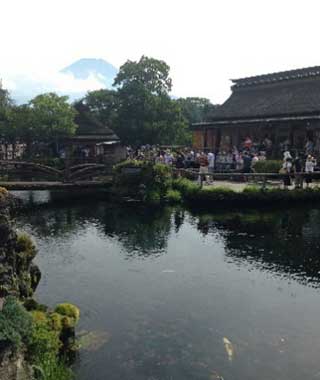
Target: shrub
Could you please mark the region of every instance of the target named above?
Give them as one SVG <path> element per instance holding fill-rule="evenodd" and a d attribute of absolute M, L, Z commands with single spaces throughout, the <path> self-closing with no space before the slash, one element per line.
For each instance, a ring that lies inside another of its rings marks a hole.
<path fill-rule="evenodd" d="M 20 344 L 29 342 L 32 334 L 32 319 L 28 312 L 24 309 L 22 305 L 16 301 L 16 299 L 12 297 L 8 297 L 5 302 L 3 309 L 0 313 L 0 341 L 8 341 L 12 344 L 14 348 L 18 348 L 22 345 Z"/>
<path fill-rule="evenodd" d="M 132 160 L 128 160 L 114 166 L 114 183 L 116 190 L 116 192 L 125 195 L 131 195 L 134 197 L 139 197 L 147 201 L 156 201 L 164 199 L 168 189 L 171 187 L 172 177 L 172 172 L 169 166 L 161 164 L 155 164 L 148 162 Z M 138 172 L 130 174 L 122 171 L 125 168 L 141 169 Z"/>
<path fill-rule="evenodd" d="M 55 309 L 55 313 L 57 313 L 63 316 L 67 317 L 71 320 L 71 324 L 74 326 L 78 323 L 80 316 L 80 311 L 76 306 L 69 303 L 63 303 L 58 305 L 57 305 Z"/>
<path fill-rule="evenodd" d="M 178 178 L 180 179 L 173 180 L 172 185 L 173 189 L 179 190 L 182 195 L 182 196 L 187 198 L 193 194 L 194 194 L 200 191 L 200 186 L 198 185 L 194 182 L 185 178 Z"/>
<path fill-rule="evenodd" d="M 254 167 L 255 172 L 260 173 L 278 173 L 282 165 L 282 161 L 280 160 L 263 160 L 257 162 Z"/>
<path fill-rule="evenodd" d="M 181 203 L 182 201 L 182 196 L 179 190 L 175 190 L 171 189 L 167 191 L 166 198 L 167 202 L 171 203 L 172 204 Z"/>
<path fill-rule="evenodd" d="M 36 246 L 32 239 L 31 239 L 29 235 L 23 232 L 19 232 L 17 238 L 17 243 L 16 248 L 17 252 L 21 252 L 26 253 L 29 258 L 34 258 L 36 254 Z"/>

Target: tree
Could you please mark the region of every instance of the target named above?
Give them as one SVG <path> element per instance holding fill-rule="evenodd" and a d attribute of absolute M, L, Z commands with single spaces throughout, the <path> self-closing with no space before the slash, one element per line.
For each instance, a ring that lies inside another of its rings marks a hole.
<path fill-rule="evenodd" d="M 2 83 L 0 80 L 0 134 L 3 136 L 5 133 L 5 129 L 7 125 L 8 121 L 8 114 L 10 109 L 13 105 L 13 103 L 11 99 L 7 90 L 3 88 Z"/>
<path fill-rule="evenodd" d="M 114 81 L 114 86 L 120 87 L 120 89 L 133 88 L 137 89 L 140 87 L 152 94 L 160 95 L 167 94 L 171 91 L 172 85 L 172 81 L 169 75 L 170 68 L 164 61 L 142 56 L 138 62 L 128 60 L 125 64 L 121 66 L 119 72 Z"/>
<path fill-rule="evenodd" d="M 48 94 L 43 94 L 36 97 L 30 101 L 29 106 L 32 111 L 32 117 L 30 118 L 28 128 L 34 132 L 34 139 L 40 141 L 50 141 L 54 140 L 56 141 L 60 138 L 70 136 L 75 133 L 77 126 L 74 121 L 76 112 L 73 106 L 68 103 L 68 97 L 64 96 L 59 96 L 53 93 L 46 93 Z"/>
<path fill-rule="evenodd" d="M 83 99 L 75 103 L 75 108 L 81 107 L 81 103 L 87 106 L 87 108 L 98 121 L 102 124 L 106 126 L 111 126 L 115 124 L 117 118 L 117 114 L 119 106 L 119 100 L 117 91 L 105 89 L 100 90 L 92 91 L 87 94 Z"/>
<path fill-rule="evenodd" d="M 194 97 L 188 97 L 186 98 L 180 98 L 176 100 L 180 106 L 183 114 L 190 124 L 195 123 L 206 121 L 210 118 L 211 113 L 217 108 L 217 105 L 213 105 L 208 98 Z"/>
<path fill-rule="evenodd" d="M 168 93 L 171 89 L 172 83 L 169 73 L 170 68 L 165 62 L 143 56 L 138 62 L 128 61 L 121 67 L 114 83 L 118 88 L 118 104 L 117 117 L 112 127 L 124 143 L 135 145 L 146 144 L 166 144 L 185 143 L 187 136 L 187 123 L 181 112 L 180 106 L 175 103 L 169 96 Z"/>

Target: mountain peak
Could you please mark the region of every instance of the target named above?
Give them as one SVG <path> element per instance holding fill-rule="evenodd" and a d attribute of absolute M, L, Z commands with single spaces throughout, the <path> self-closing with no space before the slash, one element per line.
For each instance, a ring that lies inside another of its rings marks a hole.
<path fill-rule="evenodd" d="M 70 65 L 61 70 L 61 72 L 66 73 L 71 73 L 75 78 L 80 79 L 86 79 L 91 75 L 89 74 L 98 75 L 101 79 L 105 79 L 107 88 L 108 86 L 109 88 L 118 72 L 118 69 L 110 63 L 101 58 L 81 58 Z"/>

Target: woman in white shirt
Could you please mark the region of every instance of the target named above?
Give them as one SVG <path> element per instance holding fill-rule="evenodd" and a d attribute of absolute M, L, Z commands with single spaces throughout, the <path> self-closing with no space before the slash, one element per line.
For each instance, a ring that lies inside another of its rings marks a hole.
<path fill-rule="evenodd" d="M 309 154 L 305 163 L 305 173 L 313 173 L 316 165 L 316 160 L 310 155 Z M 307 188 L 310 185 L 308 184 L 312 182 L 312 178 L 308 177 L 306 179 Z"/>

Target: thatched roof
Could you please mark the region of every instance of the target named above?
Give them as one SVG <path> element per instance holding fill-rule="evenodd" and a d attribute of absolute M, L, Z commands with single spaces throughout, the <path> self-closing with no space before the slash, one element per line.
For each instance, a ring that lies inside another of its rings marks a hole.
<path fill-rule="evenodd" d="M 95 118 L 90 112 L 87 106 L 80 102 L 75 105 L 77 112 L 75 119 L 75 123 L 79 126 L 73 139 L 76 138 L 79 140 L 84 140 L 88 139 L 102 141 L 119 141 L 119 137 L 108 127 L 104 125 Z"/>
<path fill-rule="evenodd" d="M 232 93 L 225 103 L 215 110 L 208 121 L 215 122 L 225 122 L 229 120 L 235 122 L 264 119 L 269 118 L 275 119 L 280 118 L 287 119 L 311 116 L 320 115 L 320 66 L 307 68 L 245 78 L 233 80 Z"/>

